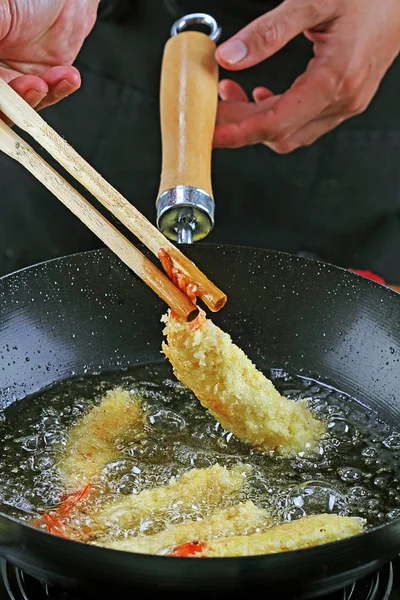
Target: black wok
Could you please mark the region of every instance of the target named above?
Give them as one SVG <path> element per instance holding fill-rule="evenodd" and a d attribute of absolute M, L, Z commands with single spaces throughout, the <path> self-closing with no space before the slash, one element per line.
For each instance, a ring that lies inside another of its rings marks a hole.
<path fill-rule="evenodd" d="M 185 251 L 228 295 L 228 305 L 213 319 L 226 330 L 260 368 L 283 368 L 292 373 L 310 376 L 332 385 L 364 402 L 391 424 L 400 423 L 400 295 L 360 276 L 314 261 L 274 252 L 243 248 L 199 245 Z M 6 406 L 61 379 L 77 374 L 110 370 L 162 360 L 160 350 L 162 336 L 160 317 L 167 307 L 108 251 L 103 250 L 48 262 L 3 278 L 0 282 L 0 404 Z M 0 554 L 35 577 L 96 598 L 107 597 L 126 598 L 133 593 L 180 592 L 210 596 L 212 592 L 231 594 L 235 590 L 286 598 L 311 598 L 340 587 L 374 570 L 400 551 L 400 519 L 348 540 L 304 550 L 267 556 L 224 559 L 176 559 L 159 556 L 134 555 L 60 539 L 0 514 Z"/>

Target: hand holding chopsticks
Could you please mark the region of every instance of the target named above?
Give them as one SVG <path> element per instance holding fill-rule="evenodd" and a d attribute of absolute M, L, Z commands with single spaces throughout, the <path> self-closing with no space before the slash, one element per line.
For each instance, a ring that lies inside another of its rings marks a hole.
<path fill-rule="evenodd" d="M 25 102 L 10 86 L 0 79 L 0 109 L 10 120 L 32 136 L 42 146 L 79 182 L 150 250 L 158 257 L 160 250 L 164 249 L 170 257 L 174 267 L 183 273 L 189 281 L 198 285 L 198 295 L 211 310 L 216 311 L 223 307 L 227 297 L 187 258 L 133 206 L 92 167 Z M 0 120 L 0 149 L 25 167 L 86 225 L 94 233 L 129 267 L 167 303 L 178 315 L 187 320 L 192 320 L 198 313 L 197 307 L 149 260 L 137 249 L 80 194 L 5 123 Z"/>

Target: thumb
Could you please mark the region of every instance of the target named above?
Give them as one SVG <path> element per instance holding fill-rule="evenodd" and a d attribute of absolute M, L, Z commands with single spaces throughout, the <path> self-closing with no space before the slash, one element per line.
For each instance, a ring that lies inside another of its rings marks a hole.
<path fill-rule="evenodd" d="M 312 0 L 285 0 L 280 6 L 255 20 L 227 41 L 219 46 L 216 53 L 216 58 L 219 64 L 224 68 L 232 70 L 238 70 L 250 67 L 264 60 L 274 54 L 300 33 L 324 23 L 335 15 L 330 13 L 327 7 L 329 3 Z"/>

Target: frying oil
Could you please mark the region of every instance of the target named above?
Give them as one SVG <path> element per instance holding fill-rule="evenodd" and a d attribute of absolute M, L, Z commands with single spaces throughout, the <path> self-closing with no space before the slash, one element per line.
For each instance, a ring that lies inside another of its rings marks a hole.
<path fill-rule="evenodd" d="M 269 510 L 277 522 L 292 520 L 309 514 L 326 513 L 364 517 L 370 528 L 400 515 L 400 434 L 379 419 L 378 415 L 346 395 L 313 380 L 291 375 L 279 370 L 266 373 L 283 395 L 293 399 L 308 398 L 311 411 L 327 424 L 329 435 L 322 441 L 318 452 L 312 456 L 298 455 L 292 458 L 278 457 L 255 451 L 223 429 L 200 404 L 191 392 L 174 379 L 166 362 L 112 374 L 71 379 L 13 405 L 0 414 L 0 437 L 3 449 L 0 461 L 0 512 L 28 521 L 55 506 L 64 492 L 57 465 L 70 428 L 99 401 L 105 392 L 118 386 L 141 395 L 147 419 L 146 436 L 139 441 L 131 441 L 120 446 L 118 458 L 105 465 L 100 475 L 102 494 L 99 501 L 104 502 L 121 495 L 136 494 L 147 488 L 168 483 L 169 479 L 190 469 L 208 467 L 217 463 L 228 467 L 240 463 L 252 464 L 253 471 L 241 500 L 250 499 L 256 504 Z M 154 532 L 166 525 L 150 521 L 140 524 L 140 531 Z M 175 514 L 168 521 L 178 521 L 190 515 Z"/>

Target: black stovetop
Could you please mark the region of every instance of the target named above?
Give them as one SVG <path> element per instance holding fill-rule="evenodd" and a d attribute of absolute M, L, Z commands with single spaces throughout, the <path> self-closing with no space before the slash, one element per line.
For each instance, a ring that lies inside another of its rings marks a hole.
<path fill-rule="evenodd" d="M 325 596 L 320 600 L 400 600 L 400 557 L 386 565 L 373 575 L 361 580 L 346 588 L 328 596 Z M 46 585 L 25 574 L 0 558 L 1 569 L 0 574 L 0 600 L 84 600 L 76 596 L 71 595 L 64 590 Z"/>

